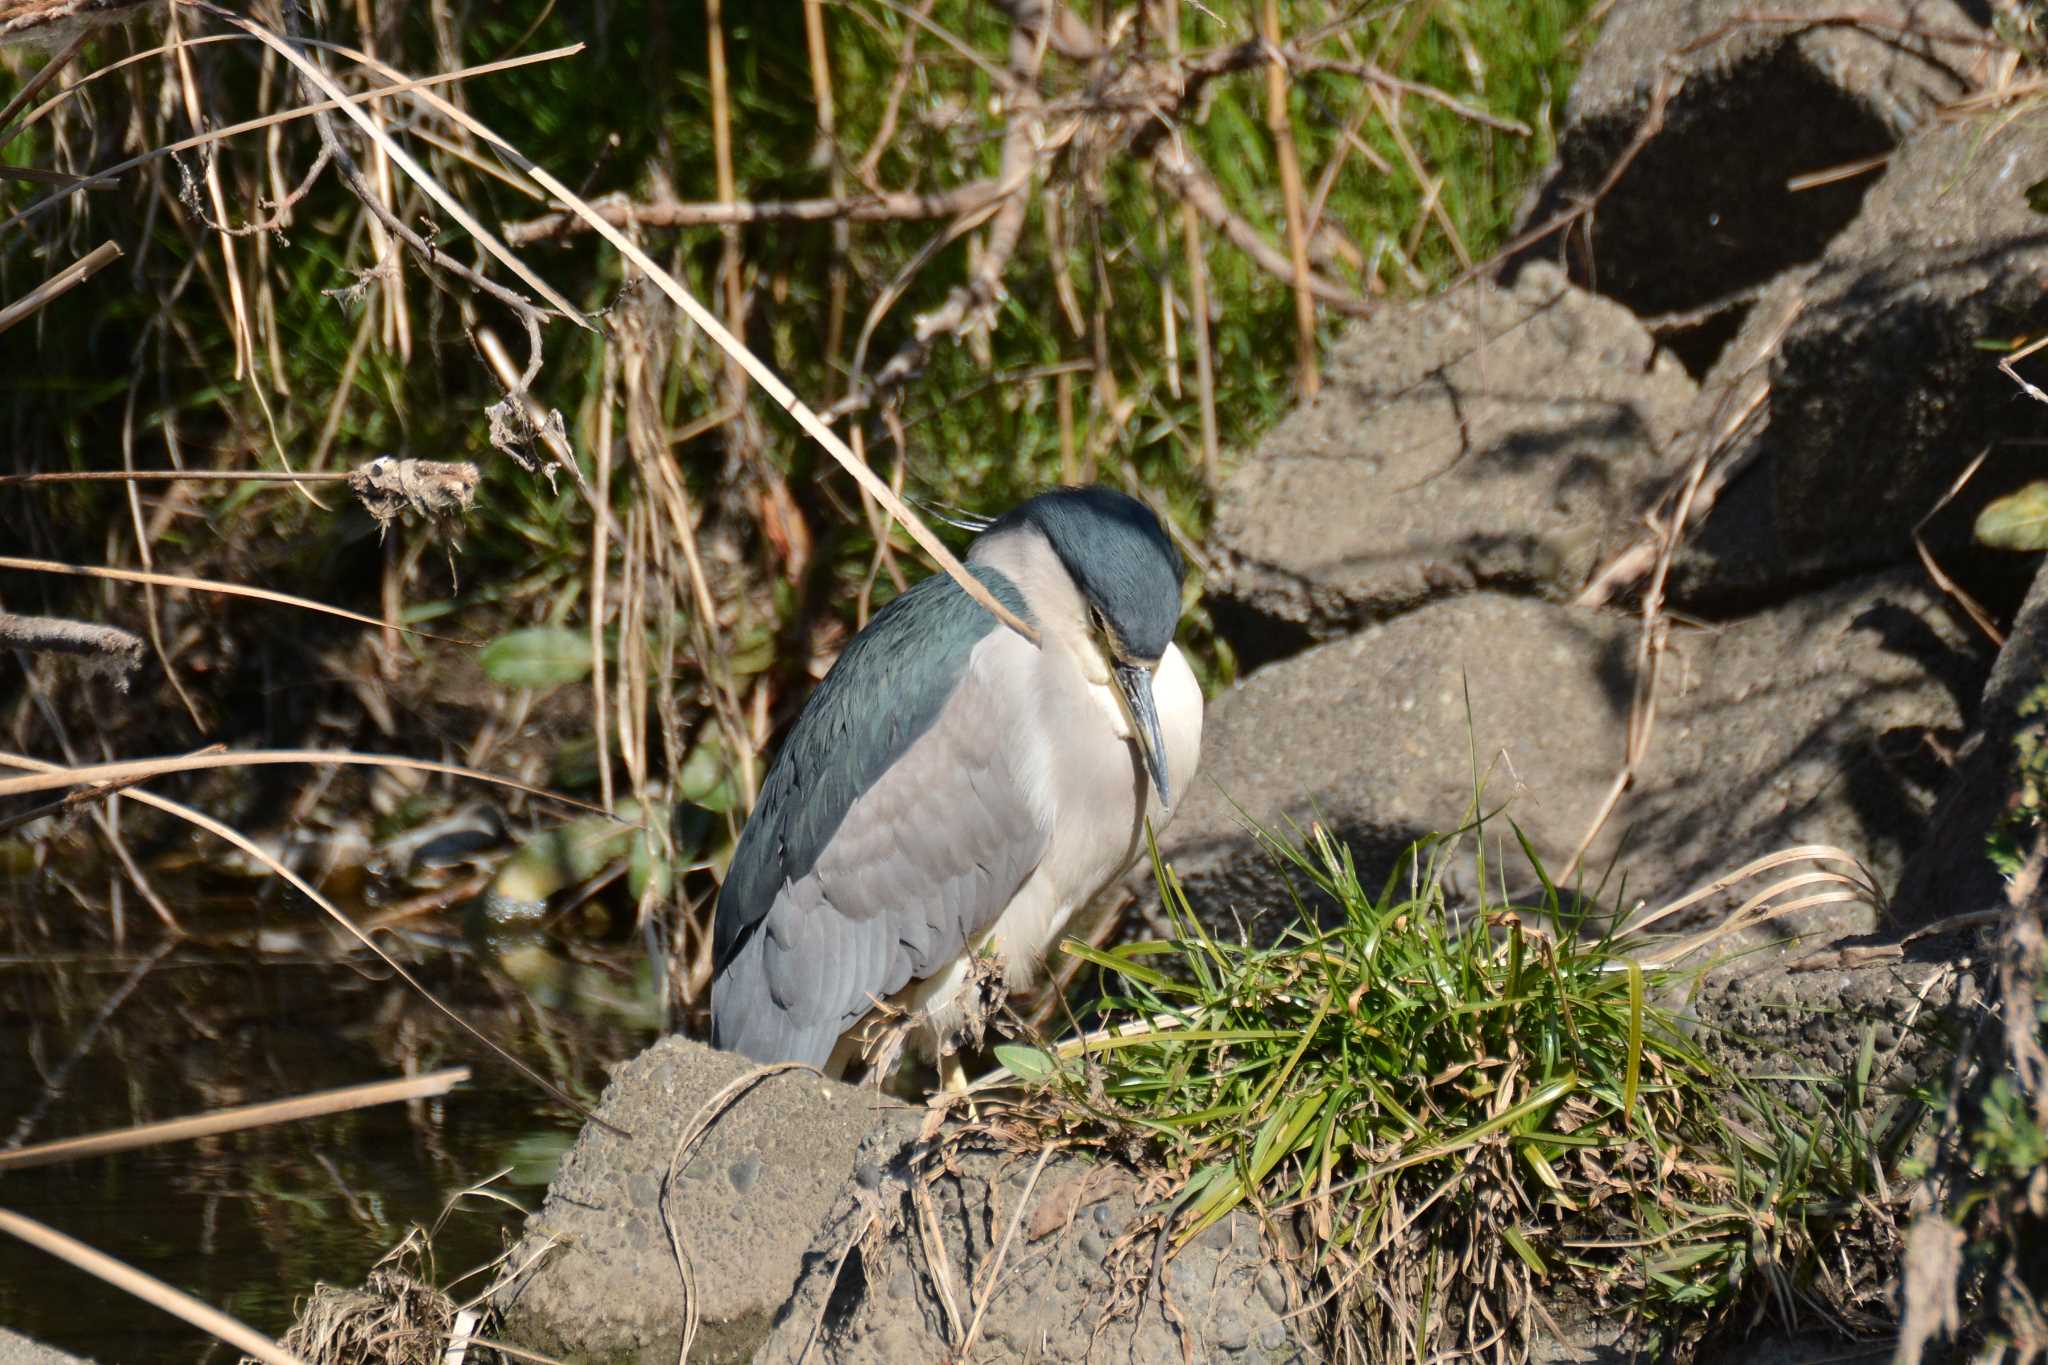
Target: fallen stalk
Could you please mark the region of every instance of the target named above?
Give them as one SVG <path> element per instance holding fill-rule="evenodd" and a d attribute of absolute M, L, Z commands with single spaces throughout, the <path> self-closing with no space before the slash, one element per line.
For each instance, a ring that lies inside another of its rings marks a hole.
<path fill-rule="evenodd" d="M 370 1083 L 307 1094 L 289 1099 L 260 1103 L 38 1144 L 0 1153 L 0 1172 L 29 1168 L 274 1124 L 300 1120 L 396 1102 L 443 1095 L 471 1077 L 467 1066 L 447 1069 L 424 1076 Z"/>
<path fill-rule="evenodd" d="M 307 1365 L 299 1358 L 242 1322 L 169 1285 L 48 1226 L 9 1210 L 0 1209 L 0 1232 L 6 1232 L 196 1327 L 270 1365 Z"/>

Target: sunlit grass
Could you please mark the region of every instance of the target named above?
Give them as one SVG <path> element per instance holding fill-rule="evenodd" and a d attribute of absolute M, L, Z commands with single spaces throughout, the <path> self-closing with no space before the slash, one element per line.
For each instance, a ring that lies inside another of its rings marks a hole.
<path fill-rule="evenodd" d="M 1923 1109 L 1873 1085 L 1870 1039 L 1852 1076 L 1746 1079 L 1718 1060 L 1684 1003 L 1695 974 L 1642 966 L 1586 900 L 1550 884 L 1524 843 L 1543 894 L 1532 904 L 1507 905 L 1481 865 L 1477 906 L 1447 905 L 1442 872 L 1464 835 L 1418 843 L 1375 896 L 1362 887 L 1350 851 L 1319 827 L 1300 842 L 1263 835 L 1281 868 L 1306 890 L 1299 927 L 1268 948 L 1218 938 L 1203 927 L 1170 869 L 1158 868 L 1172 939 L 1097 950 L 1068 945 L 1104 973 L 1094 1044 L 998 1049 L 1011 1071 L 1056 1083 L 1023 1102 L 1024 1111 L 1074 1137 L 1140 1150 L 1173 1180 L 1160 1225 L 1177 1248 L 1238 1207 L 1298 1230 L 1310 1249 L 1296 1261 L 1306 1301 L 1322 1305 L 1325 1348 L 1360 1359 L 1422 1359 L 1447 1350 L 1519 1350 L 1558 1313 L 1598 1314 L 1666 1347 L 1694 1342 L 1749 1305 L 1786 1323 L 1870 1332 L 1888 1319 L 1885 1280 L 1895 1244 L 1896 1162 Z"/>

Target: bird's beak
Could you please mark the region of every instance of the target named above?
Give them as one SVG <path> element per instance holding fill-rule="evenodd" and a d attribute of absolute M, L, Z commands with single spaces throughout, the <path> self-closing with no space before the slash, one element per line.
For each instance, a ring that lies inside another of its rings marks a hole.
<path fill-rule="evenodd" d="M 1159 720 L 1153 697 L 1151 672 L 1144 667 L 1118 663 L 1112 667 L 1118 688 L 1128 710 L 1136 739 L 1152 782 L 1159 795 L 1162 806 L 1171 809 L 1172 803 Z"/>

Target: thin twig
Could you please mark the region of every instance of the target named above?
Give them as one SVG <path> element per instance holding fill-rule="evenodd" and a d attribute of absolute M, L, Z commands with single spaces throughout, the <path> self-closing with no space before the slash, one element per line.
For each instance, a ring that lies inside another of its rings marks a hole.
<path fill-rule="evenodd" d="M 34 314 L 50 302 L 68 292 L 123 254 L 117 243 L 109 239 L 92 251 L 49 277 L 21 298 L 0 309 L 0 334 Z"/>

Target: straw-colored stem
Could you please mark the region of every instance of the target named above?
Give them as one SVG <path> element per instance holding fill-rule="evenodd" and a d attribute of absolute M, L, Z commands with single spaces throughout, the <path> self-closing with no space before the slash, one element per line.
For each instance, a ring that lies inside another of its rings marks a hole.
<path fill-rule="evenodd" d="M 34 314 L 50 302 L 68 292 L 123 254 L 117 243 L 109 240 L 78 260 L 56 272 L 20 299 L 0 308 L 0 332 L 4 332 Z"/>
<path fill-rule="evenodd" d="M 827 167 L 829 196 L 837 201 L 845 194 L 845 175 L 838 152 L 833 84 L 824 13 L 824 0 L 804 0 L 807 47 L 819 139 L 816 154 Z M 842 217 L 833 219 L 831 259 L 828 268 L 828 303 L 824 353 L 829 372 L 836 375 L 839 356 L 843 345 L 848 291 L 848 258 L 851 246 L 851 224 Z"/>
<path fill-rule="evenodd" d="M 397 1102 L 443 1095 L 470 1078 L 470 1069 L 464 1065 L 421 1076 L 332 1089 L 281 1100 L 253 1104 L 38 1144 L 0 1153 L 0 1172 L 84 1159 L 144 1147 L 182 1141 Z"/>
<path fill-rule="evenodd" d="M 189 1323 L 269 1365 L 307 1365 L 303 1360 L 238 1320 L 169 1285 L 52 1228 L 10 1210 L 0 1209 L 0 1232 L 8 1233 L 36 1248 L 65 1261 L 115 1287 Z"/>
<path fill-rule="evenodd" d="M 1283 53 L 1277 0 L 1263 0 L 1263 35 L 1271 50 L 1266 70 L 1266 121 L 1278 155 L 1286 217 L 1289 255 L 1292 268 L 1297 335 L 1298 392 L 1304 400 L 1314 397 L 1320 387 L 1315 334 L 1315 300 L 1311 290 L 1303 182 L 1288 109 L 1288 73 Z"/>

